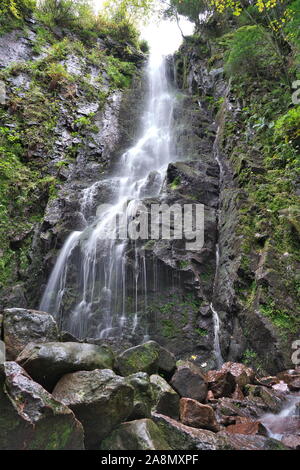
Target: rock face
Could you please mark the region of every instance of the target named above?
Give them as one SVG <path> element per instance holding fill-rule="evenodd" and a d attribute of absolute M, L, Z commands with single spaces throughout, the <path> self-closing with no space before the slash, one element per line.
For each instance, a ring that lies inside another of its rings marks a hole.
<path fill-rule="evenodd" d="M 152 420 L 148 419 L 142 419 L 124 423 L 102 442 L 101 447 L 102 450 L 171 450 L 162 432 Z"/>
<path fill-rule="evenodd" d="M 189 362 L 185 362 L 178 367 L 176 371 L 171 380 L 171 385 L 178 393 L 181 397 L 190 398 L 202 402 L 206 399 L 208 389 L 205 380 L 204 376 L 199 368 L 193 364 Z"/>
<path fill-rule="evenodd" d="M 152 409 L 154 412 L 168 416 L 177 420 L 179 416 L 179 395 L 175 391 L 161 376 L 155 374 L 150 376 L 150 381 L 153 386 L 153 391 L 155 398 L 155 404 Z"/>
<path fill-rule="evenodd" d="M 109 347 L 82 343 L 66 342 L 64 343 L 53 342 L 49 343 L 37 344 L 30 343 L 17 358 L 17 362 L 25 368 L 32 378 L 49 390 L 52 390 L 55 385 L 62 376 L 68 373 L 83 370 L 104 369 L 113 367 L 114 359 L 113 354 Z"/>
<path fill-rule="evenodd" d="M 18 308 L 4 309 L 3 321 L 4 339 L 6 346 L 7 359 L 14 360 L 29 342 L 40 343 L 54 341 L 58 341 L 58 330 L 57 325 L 53 317 L 49 314 L 43 312 Z"/>
<path fill-rule="evenodd" d="M 95 449 L 99 448 L 101 441 L 111 433 L 115 428 L 129 417 L 133 410 L 134 402 L 134 389 L 123 377 L 117 376 L 112 370 L 107 369 L 103 370 L 98 370 L 77 372 L 64 376 L 57 384 L 53 392 L 53 396 L 71 409 L 83 426 L 85 435 L 85 444 L 87 449 Z"/>
<path fill-rule="evenodd" d="M 0 420 L 0 449 L 5 450 L 78 450 L 83 449 L 83 426 L 78 422 L 70 409 L 55 399 L 45 390 L 39 384 L 35 383 L 19 365 L 13 362 L 8 362 L 0 366 L 0 405 L 1 409 Z"/>
<path fill-rule="evenodd" d="M 180 419 L 183 424 L 196 428 L 207 429 L 214 432 L 217 432 L 221 429 L 217 422 L 214 411 L 212 407 L 208 405 L 204 405 L 194 400 L 187 398 L 182 398 L 180 401 Z"/>

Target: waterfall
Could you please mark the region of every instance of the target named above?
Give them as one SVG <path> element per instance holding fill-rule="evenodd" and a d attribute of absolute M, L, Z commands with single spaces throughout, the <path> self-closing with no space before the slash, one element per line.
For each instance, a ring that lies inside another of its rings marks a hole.
<path fill-rule="evenodd" d="M 115 199 L 110 207 L 100 206 L 95 216 L 92 212 L 97 193 L 97 187 L 100 182 L 95 182 L 90 188 L 84 189 L 80 197 L 81 211 L 87 223 L 87 228 L 81 232 L 73 232 L 65 243 L 58 258 L 47 285 L 39 309 L 49 312 L 59 319 L 65 330 L 80 338 L 86 338 L 93 330 L 93 335 L 102 338 L 116 335 L 124 328 L 130 328 L 134 334 L 139 322 L 140 309 L 147 309 L 147 278 L 145 254 L 139 250 L 137 246 L 133 246 L 132 279 L 128 279 L 126 267 L 126 249 L 129 243 L 127 239 L 121 240 L 114 238 L 116 216 L 125 214 L 125 220 L 130 219 L 136 211 L 142 198 L 159 195 L 163 184 L 168 163 L 174 159 L 172 144 L 172 118 L 175 97 L 167 81 L 165 58 L 156 52 L 150 55 L 147 70 L 149 89 L 147 101 L 141 122 L 141 134 L 135 145 L 127 150 L 121 157 L 117 172 L 111 179 L 117 187 Z M 138 292 L 143 289 L 143 306 L 139 305 Z M 127 305 L 129 289 L 133 298 L 131 308 Z"/>

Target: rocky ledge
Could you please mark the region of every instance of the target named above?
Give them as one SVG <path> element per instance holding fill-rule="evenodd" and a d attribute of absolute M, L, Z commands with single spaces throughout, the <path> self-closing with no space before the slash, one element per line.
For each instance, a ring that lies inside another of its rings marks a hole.
<path fill-rule="evenodd" d="M 116 354 L 106 343 L 96 345 L 74 341 L 64 342 L 53 317 L 43 312 L 19 309 L 6 309 L 1 316 L 1 337 L 5 342 L 10 361 L 0 365 L 0 449 L 54 449 L 151 450 L 257 450 L 300 449 L 300 368 L 284 371 L 275 376 L 261 377 L 252 369 L 243 364 L 227 362 L 218 370 L 206 370 L 193 363 L 193 356 L 188 360 L 176 361 L 174 355 L 154 341 L 149 341 Z"/>

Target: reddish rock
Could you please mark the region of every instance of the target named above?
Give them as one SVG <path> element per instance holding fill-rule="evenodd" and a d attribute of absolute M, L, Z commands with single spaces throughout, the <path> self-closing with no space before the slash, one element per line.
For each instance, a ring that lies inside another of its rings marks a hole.
<path fill-rule="evenodd" d="M 244 395 L 239 385 L 237 384 L 236 383 L 236 387 L 232 395 L 232 398 L 238 400 L 242 400 L 244 399 Z"/>
<path fill-rule="evenodd" d="M 229 372 L 234 376 L 235 380 L 236 383 L 242 388 L 246 385 L 252 383 L 253 383 L 255 376 L 255 372 L 251 368 L 244 365 L 245 364 L 231 362 L 227 362 L 222 365 L 221 371 L 224 371 Z"/>
<path fill-rule="evenodd" d="M 206 373 L 206 380 L 208 384 L 208 388 L 212 391 L 215 398 L 230 397 L 234 391 L 236 386 L 235 378 L 229 371 L 221 370 L 219 371 L 213 370 Z"/>
<path fill-rule="evenodd" d="M 267 430 L 263 424 L 257 421 L 255 421 L 243 420 L 242 422 L 234 424 L 235 425 L 229 425 L 226 429 L 226 431 L 231 433 L 234 434 L 255 435 L 262 435 L 267 436 Z"/>
<path fill-rule="evenodd" d="M 210 390 L 209 389 L 207 396 L 207 401 L 211 401 L 215 400 L 215 398 L 213 392 Z"/>
<path fill-rule="evenodd" d="M 180 401 L 180 419 L 183 424 L 192 427 L 196 428 L 200 428 L 210 430 L 214 432 L 219 432 L 220 428 L 216 420 L 215 413 L 212 407 L 208 405 L 201 404 L 195 400 L 187 398 L 182 398 Z"/>
<path fill-rule="evenodd" d="M 286 435 L 281 441 L 284 445 L 293 449 L 300 450 L 300 435 Z"/>

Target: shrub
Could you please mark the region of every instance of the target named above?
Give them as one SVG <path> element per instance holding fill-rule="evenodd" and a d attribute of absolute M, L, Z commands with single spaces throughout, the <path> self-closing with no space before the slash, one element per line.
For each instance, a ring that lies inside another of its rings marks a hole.
<path fill-rule="evenodd" d="M 233 37 L 229 42 L 229 51 L 226 58 L 225 69 L 226 73 L 230 76 L 239 76 L 244 75 L 260 77 L 262 76 L 267 78 L 272 77 L 278 68 L 279 60 L 276 54 L 274 46 L 270 35 L 260 27 L 252 25 L 253 26 L 244 26 L 240 28 L 234 33 Z"/>

